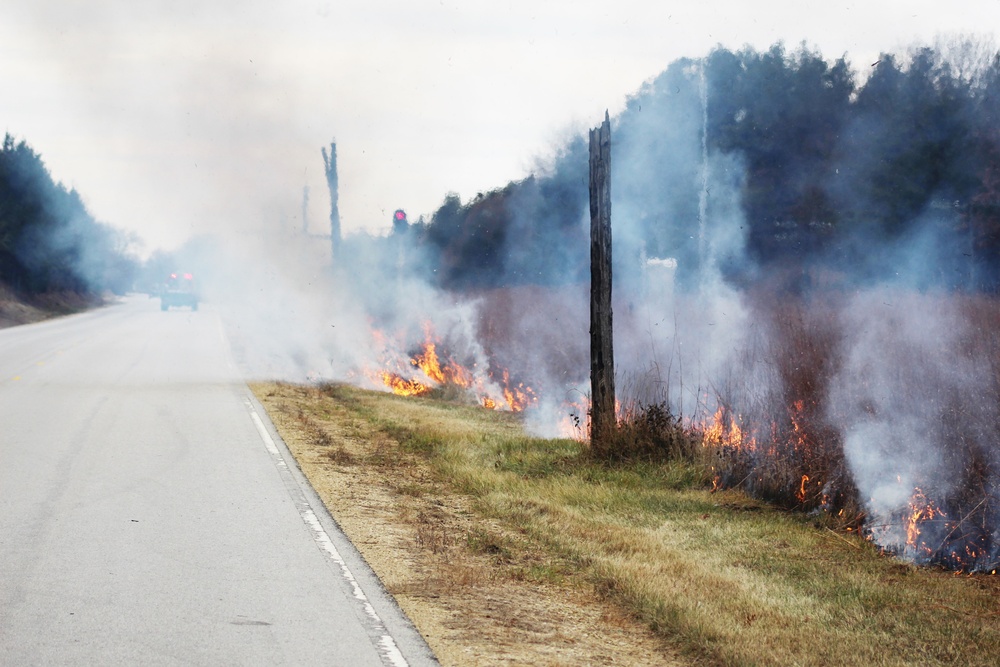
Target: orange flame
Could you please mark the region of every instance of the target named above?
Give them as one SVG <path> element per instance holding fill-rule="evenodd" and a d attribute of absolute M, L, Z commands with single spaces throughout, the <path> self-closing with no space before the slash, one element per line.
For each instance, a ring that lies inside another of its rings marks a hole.
<path fill-rule="evenodd" d="M 809 436 L 803 424 L 804 401 L 800 399 L 793 402 L 792 408 L 789 410 L 792 428 L 795 440 L 794 445 L 798 451 L 806 451 L 810 449 Z"/>
<path fill-rule="evenodd" d="M 512 385 L 509 375 L 509 371 L 505 369 L 502 373 L 502 378 L 501 383 L 503 396 L 507 406 L 511 410 L 515 412 L 522 411 L 533 403 L 537 401 L 537 397 L 532 389 L 520 383 L 516 386 Z"/>
<path fill-rule="evenodd" d="M 806 485 L 810 479 L 809 475 L 803 474 L 801 481 L 800 489 L 796 496 L 800 502 L 804 502 L 806 499 Z"/>
<path fill-rule="evenodd" d="M 702 427 L 704 446 L 708 447 L 744 449 L 753 449 L 757 446 L 755 438 L 744 431 L 740 425 L 738 418 L 734 418 L 721 406 L 714 415 L 710 423 Z"/>
<path fill-rule="evenodd" d="M 418 396 L 423 395 L 431 391 L 431 387 L 412 379 L 404 379 L 398 375 L 383 371 L 380 375 L 383 383 L 392 390 L 395 394 L 403 396 Z"/>
<path fill-rule="evenodd" d="M 934 505 L 918 486 L 908 504 L 910 512 L 906 520 L 906 545 L 914 550 L 921 549 L 927 551 L 932 551 L 926 545 L 919 541 L 922 530 L 922 524 L 927 521 L 946 517 L 943 511 Z"/>
<path fill-rule="evenodd" d="M 472 384 L 472 374 L 451 359 L 442 367 L 437 352 L 435 342 L 427 341 L 424 345 L 423 351 L 414 356 L 410 361 L 412 365 L 421 369 L 428 378 L 438 385 L 452 384 L 466 388 Z"/>
<path fill-rule="evenodd" d="M 514 384 L 511 380 L 508 371 L 504 369 L 501 380 L 475 373 L 475 368 L 466 368 L 451 358 L 442 358 L 430 326 L 425 327 L 426 339 L 419 351 L 405 361 L 390 352 L 389 339 L 381 332 L 373 329 L 372 336 L 386 351 L 383 362 L 386 366 L 396 367 L 399 371 L 386 370 L 370 371 L 366 373 L 372 381 L 382 384 L 396 394 L 403 396 L 417 396 L 426 395 L 438 387 L 452 386 L 467 390 L 477 396 L 479 404 L 488 409 L 506 409 L 517 412 L 525 409 L 538 400 L 534 391 L 522 383 Z M 404 367 L 411 367 L 416 375 L 407 372 Z"/>

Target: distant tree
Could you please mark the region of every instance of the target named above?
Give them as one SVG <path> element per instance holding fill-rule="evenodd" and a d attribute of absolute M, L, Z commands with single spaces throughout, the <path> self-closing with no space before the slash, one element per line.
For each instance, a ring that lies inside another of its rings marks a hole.
<path fill-rule="evenodd" d="M 446 208 L 434 216 L 428 231 L 431 239 L 438 242 L 439 255 L 440 283 L 446 288 L 468 288 L 496 286 L 503 276 L 502 249 L 509 220 L 504 202 L 516 184 L 510 184 L 506 189 L 480 194 L 466 206 L 456 205 L 457 196 L 446 202 Z"/>
<path fill-rule="evenodd" d="M 681 281 L 687 281 L 697 275 L 700 260 L 698 239 L 700 180 L 705 162 L 702 140 L 704 120 L 705 66 L 701 61 L 682 59 L 673 63 L 661 74 L 645 84 L 627 100 L 626 107 L 613 127 L 612 166 L 613 218 L 624 217 L 631 221 L 630 229 L 634 234 L 617 234 L 613 248 L 619 269 L 616 278 L 629 279 L 625 268 L 634 264 L 636 255 L 677 259 Z M 580 185 L 579 201 L 587 202 L 588 155 L 581 150 L 577 181 Z"/>
<path fill-rule="evenodd" d="M 723 152 L 737 152 L 745 157 L 748 172 L 744 206 L 750 230 L 748 241 L 750 253 L 759 261 L 768 262 L 806 258 L 825 243 L 824 234 L 837 224 L 837 213 L 824 188 L 831 176 L 830 159 L 838 137 L 849 118 L 851 99 L 855 86 L 851 69 L 844 57 L 831 64 L 803 45 L 790 56 L 779 43 L 763 54 L 748 47 L 737 54 L 718 48 L 707 59 L 709 78 L 709 140 L 714 148 Z"/>
<path fill-rule="evenodd" d="M 520 284 L 556 284 L 580 279 L 587 260 L 582 221 L 587 202 L 586 155 L 580 152 L 578 144 L 573 143 L 555 159 L 549 173 L 533 176 L 487 193 L 481 193 L 464 206 L 456 194 L 450 193 L 428 223 L 414 227 L 412 237 L 424 247 L 437 267 L 437 283 L 451 289 L 487 288 Z"/>
<path fill-rule="evenodd" d="M 23 141 L 17 142 L 7 133 L 0 151 L 0 280 L 24 293 L 33 294 L 56 290 L 66 290 L 80 292 L 123 291 L 130 288 L 136 262 L 130 253 L 131 239 L 114 229 L 96 222 L 87 210 L 79 193 L 54 182 L 40 157 Z"/>
<path fill-rule="evenodd" d="M 995 53 L 991 64 L 981 75 L 974 102 L 972 140 L 974 149 L 976 173 L 976 187 L 963 217 L 964 227 L 959 231 L 967 235 L 969 260 L 969 280 L 971 289 L 987 289 L 995 291 L 1000 289 L 1000 54 Z"/>
<path fill-rule="evenodd" d="M 758 267 L 807 268 L 824 262 L 840 271 L 849 266 L 857 279 L 877 278 L 894 269 L 884 261 L 885 251 L 921 234 L 936 254 L 925 261 L 951 264 L 928 268 L 926 274 L 949 285 L 1000 286 L 1000 62 L 990 43 L 963 37 L 935 48 L 921 47 L 899 56 L 883 53 L 860 84 L 845 57 L 830 61 L 803 45 L 790 52 L 779 42 L 766 51 L 714 49 L 702 60 L 680 59 L 629 97 L 613 128 L 613 172 L 616 230 L 616 281 L 644 255 L 677 258 L 677 281 L 682 286 L 700 271 L 702 218 L 712 214 L 707 167 L 713 156 L 735 156 L 741 172 L 736 199 L 750 263 L 735 258 L 725 270 L 728 278 L 749 278 Z M 480 195 L 465 205 L 453 194 L 415 235 L 437 260 L 439 283 L 456 288 L 582 280 L 586 274 L 586 154 L 583 137 L 575 137 L 551 163 L 532 177 Z"/>
<path fill-rule="evenodd" d="M 968 129 L 964 126 L 961 94 L 947 67 L 937 64 L 935 54 L 929 49 L 921 49 L 904 71 L 891 55 L 883 55 L 865 86 L 859 92 L 852 124 L 847 133 L 838 165 L 846 174 L 846 189 L 839 202 L 853 219 L 866 218 L 873 221 L 879 232 L 889 237 L 898 236 L 935 195 L 951 199 L 967 194 L 959 181 L 948 177 L 957 175 L 956 163 Z"/>

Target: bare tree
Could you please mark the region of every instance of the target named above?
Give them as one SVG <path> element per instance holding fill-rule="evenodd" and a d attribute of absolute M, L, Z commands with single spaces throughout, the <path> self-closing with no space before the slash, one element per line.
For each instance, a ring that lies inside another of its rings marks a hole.
<path fill-rule="evenodd" d="M 341 238 L 340 221 L 338 202 L 338 184 L 337 165 L 336 142 L 331 142 L 329 155 L 325 148 L 321 149 L 330 196 L 331 204 L 330 222 L 331 226 L 331 255 L 334 260 L 338 258 Z"/>

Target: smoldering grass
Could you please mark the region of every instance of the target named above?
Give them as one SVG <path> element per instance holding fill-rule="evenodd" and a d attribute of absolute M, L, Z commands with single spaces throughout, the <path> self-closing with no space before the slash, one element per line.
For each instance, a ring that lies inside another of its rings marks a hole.
<path fill-rule="evenodd" d="M 1000 434 L 1000 304 L 994 298 L 885 289 L 847 299 L 841 295 L 775 298 L 774 293 L 750 293 L 755 324 L 725 381 L 716 383 L 702 425 L 703 443 L 712 455 L 713 484 L 718 488 L 736 488 L 780 506 L 805 511 L 834 529 L 864 531 L 889 552 L 920 562 L 963 571 L 996 569 L 1000 553 L 993 536 L 1000 521 L 1000 466 L 994 453 Z M 881 438 L 864 444 L 879 465 L 848 460 L 844 439 L 864 428 L 876 429 Z M 904 498 L 892 511 L 868 500 L 880 478 L 887 484 L 898 478 Z"/>
<path fill-rule="evenodd" d="M 693 464 L 680 460 L 608 464 L 593 460 L 578 441 L 530 438 L 520 430 L 518 416 L 423 400 L 415 401 L 350 389 L 349 410 L 375 434 L 412 432 L 417 440 L 437 442 L 434 448 L 399 449 L 388 437 L 386 446 L 424 459 L 434 472 L 436 483 L 467 496 L 479 522 L 504 528 L 443 535 L 429 514 L 417 539 L 444 558 L 461 547 L 505 568 L 492 572 L 470 567 L 439 583 L 443 593 L 477 585 L 486 577 L 505 576 L 591 588 L 645 622 L 669 644 L 699 664 L 764 665 L 886 664 L 886 655 L 898 664 L 989 664 L 1000 649 L 1000 628 L 993 613 L 1000 582 L 990 577 L 957 577 L 937 571 L 913 569 L 880 555 L 877 547 L 857 537 L 833 533 L 803 513 L 780 510 L 737 489 L 709 491 L 695 473 L 677 472 Z M 955 642 L 958 636 L 975 636 L 976 642 Z"/>

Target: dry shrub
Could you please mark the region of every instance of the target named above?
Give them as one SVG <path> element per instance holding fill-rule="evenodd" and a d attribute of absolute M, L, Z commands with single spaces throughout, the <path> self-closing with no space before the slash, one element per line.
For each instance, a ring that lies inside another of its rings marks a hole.
<path fill-rule="evenodd" d="M 620 415 L 616 427 L 611 428 L 590 448 L 591 455 L 602 460 L 618 462 L 643 462 L 656 463 L 674 460 L 694 460 L 701 448 L 698 434 L 685 427 L 680 417 L 674 415 L 666 402 L 658 402 L 647 405 L 639 404 Z"/>
<path fill-rule="evenodd" d="M 1000 456 L 997 445 L 1000 441 L 1000 302 L 993 296 L 953 296 L 957 300 L 962 334 L 958 349 L 953 351 L 959 361 L 971 361 L 979 372 L 973 392 L 964 387 L 940 399 L 944 407 L 936 430 L 947 483 L 937 490 L 936 504 L 946 518 L 944 535 L 928 533 L 920 537 L 929 562 L 960 570 L 995 570 L 1000 562 L 1000 545 L 997 538 L 1000 533 Z"/>
<path fill-rule="evenodd" d="M 832 376 L 838 372 L 841 341 L 838 299 L 812 300 L 777 296 L 775 290 L 762 290 L 748 297 L 754 327 L 727 379 L 713 379 L 712 404 L 704 406 L 703 416 L 683 418 L 672 412 L 670 399 L 652 379 L 659 373 L 621 378 L 621 396 L 655 397 L 648 402 L 626 397 L 616 428 L 597 440 L 590 453 L 601 460 L 660 462 L 669 460 L 708 461 L 716 488 L 742 488 L 747 494 L 785 507 L 826 512 L 848 525 L 857 523 L 861 514 L 857 491 L 846 464 L 840 432 L 827 418 L 827 396 Z"/>
<path fill-rule="evenodd" d="M 356 462 L 352 453 L 344 448 L 343 446 L 338 444 L 326 451 L 326 455 L 329 460 L 339 465 L 346 466 L 354 465 Z"/>
<path fill-rule="evenodd" d="M 861 515 L 857 489 L 847 467 L 839 429 L 829 421 L 826 408 L 831 379 L 839 370 L 842 337 L 837 296 L 808 300 L 764 290 L 751 294 L 749 301 L 756 327 L 756 337 L 751 336 L 733 380 L 722 386 L 716 397 L 718 408 L 704 432 L 724 433 L 724 437 L 705 437 L 705 444 L 712 452 L 716 486 L 743 489 L 750 495 L 786 507 L 810 511 L 817 510 L 837 516 L 844 524 L 856 524 Z"/>
<path fill-rule="evenodd" d="M 715 482 L 720 487 L 739 487 L 753 496 L 787 507 L 824 514 L 840 525 L 910 520 L 911 509 L 901 508 L 905 516 L 865 517 L 863 501 L 845 457 L 843 440 L 846 432 L 843 397 L 839 404 L 829 395 L 850 348 L 844 341 L 856 332 L 843 330 L 844 322 L 858 323 L 859 312 L 844 318 L 846 304 L 837 294 L 792 299 L 761 291 L 750 299 L 756 331 L 730 381 L 719 386 L 716 412 L 704 427 L 706 447 L 712 451 Z M 991 569 L 1000 555 L 995 536 L 1000 520 L 1000 459 L 995 452 L 1000 436 L 1000 302 L 993 298 L 952 294 L 933 295 L 903 292 L 895 295 L 910 313 L 919 310 L 927 320 L 955 331 L 958 344 L 941 342 L 933 360 L 924 358 L 925 333 L 894 330 L 892 323 L 872 321 L 872 325 L 898 335 L 898 340 L 879 340 L 879 363 L 891 370 L 893 396 L 887 405 L 867 404 L 866 376 L 846 378 L 857 385 L 859 395 L 848 407 L 866 418 L 892 421 L 893 415 L 880 412 L 895 406 L 918 412 L 925 426 L 920 434 L 941 462 L 923 465 L 917 491 L 945 519 L 940 525 L 926 523 L 915 546 L 879 542 L 884 548 L 919 560 L 958 569 Z M 902 440 L 897 443 L 871 443 L 897 452 L 896 457 L 928 456 Z M 880 317 L 886 313 L 862 313 L 860 317 Z M 892 469 L 892 457 L 879 463 Z M 962 382 L 952 377 L 967 370 Z"/>

